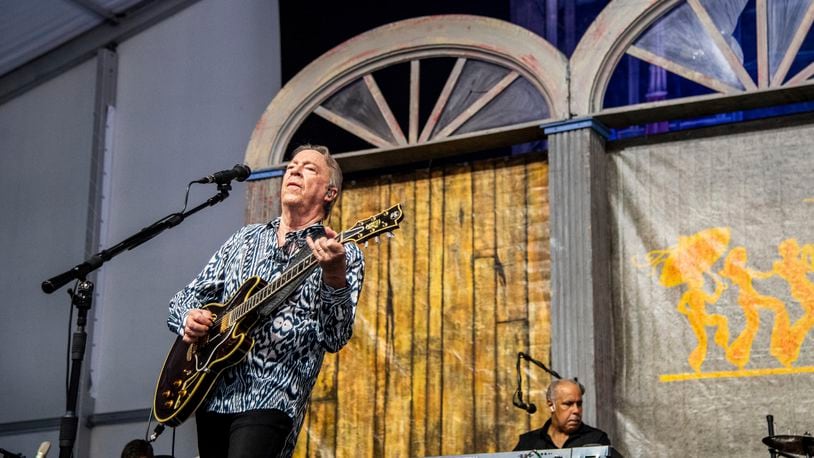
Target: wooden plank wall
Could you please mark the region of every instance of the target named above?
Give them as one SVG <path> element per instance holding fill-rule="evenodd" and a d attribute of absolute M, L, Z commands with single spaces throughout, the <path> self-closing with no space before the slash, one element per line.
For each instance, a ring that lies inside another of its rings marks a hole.
<path fill-rule="evenodd" d="M 548 216 L 548 163 L 536 154 L 444 166 L 346 182 L 343 196 L 328 224 L 341 230 L 400 201 L 404 205 L 405 219 L 395 238 L 386 238 L 365 248 L 366 277 L 351 341 L 340 353 L 327 355 L 294 456 L 303 457 L 415 457 L 512 450 L 520 433 L 541 426 L 546 418 L 543 393 L 549 379 L 538 367 L 527 368 L 523 381 L 527 398 L 538 405 L 540 412 L 532 417 L 512 406 L 511 399 L 516 386 L 516 353 L 523 350 L 548 365 L 550 342 L 550 270 Z M 268 200 L 254 195 L 255 206 L 269 205 Z M 247 214 L 263 213 L 256 207 Z"/>

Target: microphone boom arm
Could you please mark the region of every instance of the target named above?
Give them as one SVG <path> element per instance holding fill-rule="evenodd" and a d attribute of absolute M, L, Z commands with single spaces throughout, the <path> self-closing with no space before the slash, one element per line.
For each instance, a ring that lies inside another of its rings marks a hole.
<path fill-rule="evenodd" d="M 518 368 L 519 364 L 521 358 L 533 363 L 554 377 L 558 379 L 562 378 L 557 372 L 549 368 L 541 362 L 533 358 L 529 355 L 523 352 L 518 352 Z"/>
<path fill-rule="evenodd" d="M 186 217 L 195 213 L 206 207 L 215 205 L 228 197 L 231 187 L 229 183 L 220 183 L 218 187 L 219 193 L 191 210 L 181 213 L 173 213 L 142 229 L 138 232 L 112 247 L 101 251 L 90 257 L 82 263 L 77 265 L 71 269 L 42 282 L 41 287 L 44 293 L 50 294 L 73 280 L 84 280 L 87 275 L 101 267 L 105 262 L 124 251 L 132 249 L 155 237 L 160 233 L 181 223 Z"/>

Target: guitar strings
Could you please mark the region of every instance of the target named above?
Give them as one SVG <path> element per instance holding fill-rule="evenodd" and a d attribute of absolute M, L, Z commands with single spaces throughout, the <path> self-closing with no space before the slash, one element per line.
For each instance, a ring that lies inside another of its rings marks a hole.
<path fill-rule="evenodd" d="M 240 319 L 247 313 L 252 310 L 282 286 L 300 273 L 309 268 L 317 262 L 312 252 L 269 284 L 251 296 L 245 301 L 222 315 L 217 317 L 213 322 L 213 328 L 218 331 L 211 337 L 216 337 L 220 335 L 221 324 L 228 317 L 230 322 L 234 322 Z M 345 241 L 345 232 L 337 235 L 334 239 L 342 243 Z M 235 319 L 231 318 L 236 315 Z"/>

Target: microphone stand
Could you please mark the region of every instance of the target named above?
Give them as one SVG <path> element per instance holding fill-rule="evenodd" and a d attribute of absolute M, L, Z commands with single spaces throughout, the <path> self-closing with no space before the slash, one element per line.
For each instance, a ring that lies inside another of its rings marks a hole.
<path fill-rule="evenodd" d="M 774 432 L 775 434 L 774 428 L 773 415 L 770 414 L 766 416 L 768 428 L 769 437 L 774 436 Z M 778 451 L 771 447 L 769 449 L 770 458 L 776 458 L 777 456 L 777 452 Z"/>
<path fill-rule="evenodd" d="M 66 403 L 66 413 L 62 418 L 60 424 L 60 458 L 70 458 L 77 434 L 78 420 L 76 413 L 82 362 L 84 358 L 87 335 L 85 328 L 87 321 L 87 316 L 92 304 L 93 283 L 87 280 L 86 276 L 99 268 L 107 261 L 126 250 L 130 250 L 155 237 L 160 233 L 181 223 L 188 216 L 196 213 L 206 207 L 215 205 L 228 197 L 231 186 L 228 182 L 218 184 L 218 193 L 205 202 L 186 212 L 170 214 L 119 243 L 109 249 L 100 251 L 71 269 L 42 282 L 41 289 L 49 295 L 72 280 L 77 280 L 76 290 L 68 290 L 72 305 L 77 308 L 77 316 L 76 331 L 72 334 L 70 378 Z"/>
<path fill-rule="evenodd" d="M 562 378 L 557 372 L 549 368 L 541 362 L 533 358 L 529 355 L 523 352 L 518 352 L 516 363 L 517 388 L 513 396 L 513 405 L 526 411 L 530 414 L 536 413 L 536 406 L 533 404 L 527 404 L 523 401 L 521 369 L 520 365 L 522 358 L 533 363 L 555 378 L 560 379 Z"/>

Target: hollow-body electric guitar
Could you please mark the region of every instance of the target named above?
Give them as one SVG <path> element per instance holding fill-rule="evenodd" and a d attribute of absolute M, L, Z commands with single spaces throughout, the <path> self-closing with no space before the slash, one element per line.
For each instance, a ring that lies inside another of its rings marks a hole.
<path fill-rule="evenodd" d="M 153 405 L 153 415 L 159 423 L 169 426 L 178 426 L 194 413 L 206 397 L 224 369 L 239 363 L 253 346 L 254 340 L 248 333 L 258 322 L 272 314 L 316 267 L 318 263 L 308 248 L 297 253 L 289 268 L 269 284 L 257 276 L 249 278 L 226 303 L 211 303 L 203 306 L 216 316 L 208 334 L 194 344 L 186 344 L 181 337 L 177 337 L 168 354 L 157 381 Z M 336 239 L 341 243 L 353 242 L 360 243 L 384 233 L 389 233 L 398 228 L 403 216 L 401 204 L 396 205 L 367 219 L 359 221 L 351 228 L 337 235 Z"/>

